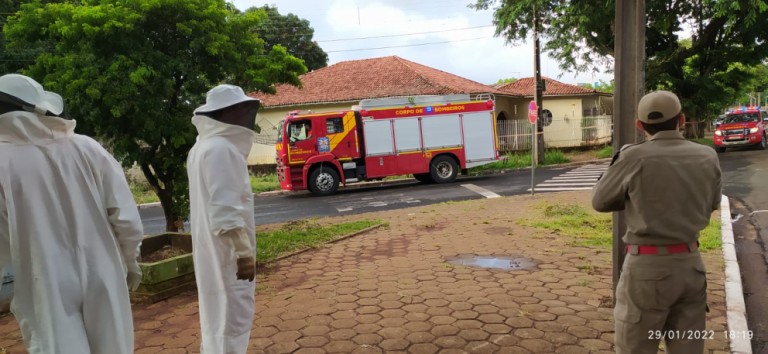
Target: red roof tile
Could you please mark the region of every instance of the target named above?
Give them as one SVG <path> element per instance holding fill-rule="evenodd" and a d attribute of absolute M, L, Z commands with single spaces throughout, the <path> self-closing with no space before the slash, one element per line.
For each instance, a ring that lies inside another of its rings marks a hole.
<path fill-rule="evenodd" d="M 362 99 L 395 96 L 434 95 L 464 93 L 491 93 L 512 96 L 512 94 L 502 92 L 492 87 L 395 56 L 340 62 L 330 66 L 312 71 L 301 76 L 302 88 L 284 84 L 277 85 L 275 95 L 258 92 L 250 93 L 251 96 L 259 98 L 265 107 L 315 103 L 358 101 Z"/>
<path fill-rule="evenodd" d="M 561 96 L 584 95 L 596 94 L 603 95 L 609 95 L 611 94 L 575 85 L 563 83 L 546 77 L 542 77 L 545 81 L 545 87 L 544 96 Z M 522 95 L 528 97 L 532 97 L 534 94 L 534 77 L 527 77 L 519 79 L 514 82 L 497 87 L 498 90 L 515 95 Z"/>

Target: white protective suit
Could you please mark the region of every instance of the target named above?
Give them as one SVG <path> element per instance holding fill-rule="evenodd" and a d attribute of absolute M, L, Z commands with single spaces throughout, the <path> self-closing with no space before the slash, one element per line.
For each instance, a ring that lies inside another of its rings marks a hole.
<path fill-rule="evenodd" d="M 134 352 L 133 323 L 126 278 L 127 271 L 124 259 L 135 259 L 143 236 L 141 221 L 122 169 L 115 159 L 93 139 L 73 133 L 76 122 L 23 111 L 15 111 L 0 115 L 0 265 L 10 261 L 15 273 L 15 294 L 10 307 L 20 326 L 27 349 L 31 354 L 128 354 Z"/>
<path fill-rule="evenodd" d="M 187 163 L 189 180 L 191 213 L 190 218 L 193 246 L 193 255 L 198 292 L 202 340 L 201 354 L 246 354 L 254 313 L 255 281 L 236 280 L 237 265 L 233 243 L 222 235 L 232 230 L 245 229 L 252 250 L 256 247 L 253 196 L 246 162 L 253 140 L 253 131 L 243 127 L 219 122 L 205 116 L 197 115 L 191 119 L 198 131 L 198 140 L 190 152 Z"/>

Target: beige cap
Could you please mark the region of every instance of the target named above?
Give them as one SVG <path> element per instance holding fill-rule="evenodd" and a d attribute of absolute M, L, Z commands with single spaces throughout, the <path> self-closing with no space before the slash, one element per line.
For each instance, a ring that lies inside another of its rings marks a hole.
<path fill-rule="evenodd" d="M 638 119 L 642 122 L 648 124 L 657 124 L 665 122 L 679 115 L 682 110 L 680 102 L 678 98 L 674 93 L 667 91 L 655 91 L 647 94 L 641 98 L 638 104 Z"/>

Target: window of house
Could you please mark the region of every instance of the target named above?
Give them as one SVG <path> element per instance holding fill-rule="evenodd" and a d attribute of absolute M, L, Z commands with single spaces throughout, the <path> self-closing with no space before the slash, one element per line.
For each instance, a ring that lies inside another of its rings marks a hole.
<path fill-rule="evenodd" d="M 337 118 L 331 118 L 327 119 L 326 124 L 327 130 L 327 134 L 334 134 L 344 132 L 343 119 L 340 117 Z"/>

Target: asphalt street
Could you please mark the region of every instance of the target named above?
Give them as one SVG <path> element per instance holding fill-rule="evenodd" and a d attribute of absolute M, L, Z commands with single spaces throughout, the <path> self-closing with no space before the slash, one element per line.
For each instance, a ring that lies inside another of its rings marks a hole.
<path fill-rule="evenodd" d="M 337 194 L 319 198 L 307 192 L 273 193 L 259 195 L 254 199 L 256 225 L 277 223 L 308 218 L 354 214 L 445 202 L 526 194 L 531 193 L 531 182 L 532 178 L 530 168 L 485 176 L 460 176 L 455 182 L 446 184 L 423 184 L 414 180 L 380 183 L 371 183 L 341 188 Z M 603 161 L 596 163 L 570 166 L 538 168 L 534 171 L 535 194 L 557 191 L 591 189 L 607 163 Z M 146 235 L 161 233 L 165 230 L 165 220 L 162 210 L 159 206 L 141 207 L 140 211 Z"/>

